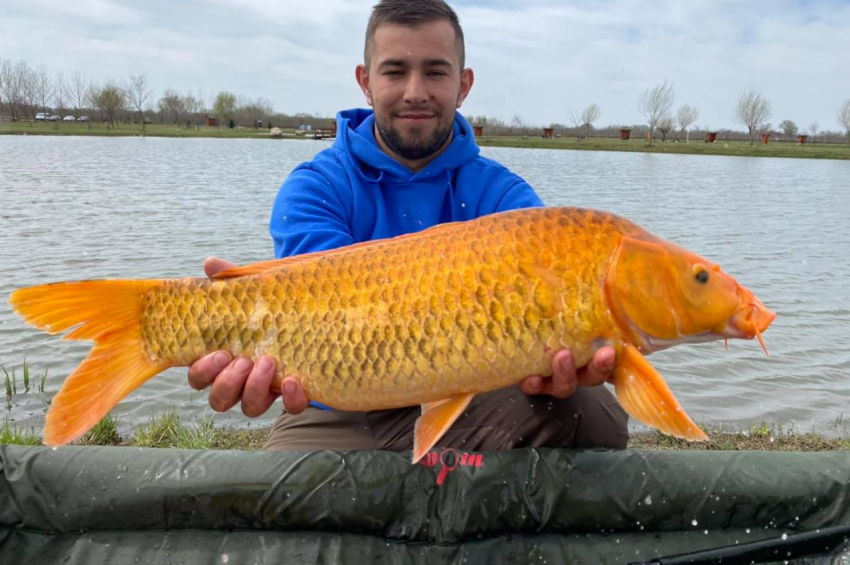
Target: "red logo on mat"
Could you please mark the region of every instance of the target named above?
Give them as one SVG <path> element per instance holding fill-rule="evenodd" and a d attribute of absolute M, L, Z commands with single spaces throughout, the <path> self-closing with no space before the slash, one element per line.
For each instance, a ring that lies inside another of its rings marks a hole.
<path fill-rule="evenodd" d="M 455 449 L 451 448 L 441 448 L 438 450 L 433 450 L 429 452 L 420 460 L 418 464 L 431 468 L 440 465 L 440 470 L 436 479 L 436 485 L 442 485 L 447 475 L 459 466 L 464 467 L 473 467 L 478 468 L 482 466 L 483 460 L 483 455 L 464 452 L 459 452 Z"/>

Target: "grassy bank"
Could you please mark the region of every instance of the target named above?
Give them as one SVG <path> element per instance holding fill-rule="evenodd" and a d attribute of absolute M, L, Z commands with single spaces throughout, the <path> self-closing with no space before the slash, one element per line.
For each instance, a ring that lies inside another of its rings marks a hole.
<path fill-rule="evenodd" d="M 750 145 L 748 141 L 718 141 L 714 143 L 706 143 L 700 140 L 692 141 L 688 143 L 671 141 L 656 141 L 650 146 L 646 140 L 633 139 L 628 141 L 608 138 L 596 138 L 580 139 L 563 137 L 554 139 L 510 137 L 483 137 L 476 139 L 481 147 L 504 147 L 560 149 L 604 151 L 647 152 L 652 153 L 764 157 L 827 159 L 850 159 L 850 144 L 811 144 L 799 145 L 789 142 L 771 142 L 766 145 Z"/>
<path fill-rule="evenodd" d="M 476 139 L 481 147 L 535 148 L 604 151 L 646 152 L 655 153 L 740 156 L 824 159 L 850 159 L 850 144 L 808 143 L 802 146 L 792 142 L 773 141 L 765 145 L 751 145 L 746 141 L 719 141 L 709 144 L 697 139 L 688 143 L 669 141 L 656 141 L 651 145 L 644 139 L 633 139 L 629 141 L 607 138 L 578 139 L 571 137 L 548 139 L 536 137 L 483 136 Z M 231 138 L 271 139 L 267 128 L 251 128 L 233 129 L 202 126 L 190 129 L 158 124 L 148 124 L 143 132 L 138 124 L 122 124 L 109 128 L 105 124 L 97 123 L 36 122 L 10 123 L 0 123 L 0 134 L 19 135 L 70 135 L 125 136 Z M 295 130 L 284 130 L 284 136 L 295 138 Z"/>
<path fill-rule="evenodd" d="M 183 422 L 173 410 L 151 416 L 148 421 L 127 437 L 119 436 L 117 422 L 111 415 L 106 417 L 75 444 L 80 445 L 98 445 L 165 448 L 259 450 L 263 445 L 269 432 L 268 428 L 244 430 L 215 426 L 214 417 L 208 417 L 196 422 Z M 831 439 L 815 433 L 790 433 L 783 431 L 781 427 L 762 424 L 741 432 L 734 432 L 721 429 L 706 429 L 711 441 L 706 443 L 691 443 L 654 432 L 633 434 L 629 442 L 629 448 L 652 450 L 713 450 L 816 451 L 850 450 L 850 437 Z M 38 445 L 42 442 L 36 430 L 21 428 L 7 422 L 0 426 L 0 442 L 24 445 Z"/>
<path fill-rule="evenodd" d="M 132 137 L 142 136 L 151 137 L 204 138 L 258 138 L 271 139 L 268 128 L 239 128 L 233 129 L 202 126 L 189 129 L 172 125 L 152 124 L 146 124 L 144 132 L 138 124 L 119 124 L 110 127 L 106 124 L 90 122 L 86 123 L 66 122 L 36 122 L 0 123 L 0 134 L 15 135 L 58 135 Z M 283 130 L 288 137 L 295 137 L 295 130 Z"/>
<path fill-rule="evenodd" d="M 107 416 L 75 443 L 79 445 L 97 445 L 164 448 L 261 450 L 270 428 L 240 429 L 216 426 L 215 416 L 206 416 L 197 422 L 184 422 L 172 407 L 160 413 L 152 415 L 129 435 L 120 436 L 117 419 L 111 415 Z M 828 438 L 816 433 L 800 433 L 790 432 L 777 425 L 761 424 L 744 431 L 733 431 L 702 426 L 711 439 L 705 443 L 692 443 L 653 432 L 632 434 L 628 447 L 635 449 L 672 450 L 739 450 L 806 451 L 850 450 L 850 422 L 843 417 L 837 419 L 831 426 L 838 438 Z M 8 421 L 8 414 L 12 408 L 12 401 L 16 396 L 30 394 L 40 399 L 46 412 L 51 400 L 44 387 L 47 375 L 46 369 L 38 374 L 25 359 L 19 373 L 14 366 L 11 370 L 0 365 L 5 387 L 7 416 L 0 426 L 0 444 L 41 445 L 41 438 L 38 430 L 17 425 Z"/>

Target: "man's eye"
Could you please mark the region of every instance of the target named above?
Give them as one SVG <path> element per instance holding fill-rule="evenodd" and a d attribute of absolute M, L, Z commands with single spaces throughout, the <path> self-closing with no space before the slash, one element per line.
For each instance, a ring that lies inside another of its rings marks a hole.
<path fill-rule="evenodd" d="M 387 71 L 383 74 L 385 75 L 390 76 L 398 76 L 403 74 L 402 71 Z"/>

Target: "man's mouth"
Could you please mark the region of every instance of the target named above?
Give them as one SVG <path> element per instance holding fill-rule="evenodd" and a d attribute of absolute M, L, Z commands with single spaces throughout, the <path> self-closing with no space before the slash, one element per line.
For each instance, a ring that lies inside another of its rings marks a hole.
<path fill-rule="evenodd" d="M 401 119 L 415 121 L 422 121 L 434 118 L 436 114 L 425 112 L 406 112 L 404 113 L 397 114 L 397 117 Z"/>

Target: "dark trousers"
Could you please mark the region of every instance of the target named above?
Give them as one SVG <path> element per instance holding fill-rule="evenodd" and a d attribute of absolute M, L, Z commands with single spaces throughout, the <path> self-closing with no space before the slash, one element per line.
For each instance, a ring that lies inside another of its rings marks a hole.
<path fill-rule="evenodd" d="M 527 396 L 516 386 L 477 395 L 466 411 L 437 443 L 436 447 L 449 447 L 471 451 L 493 451 L 524 447 L 579 447 L 626 448 L 628 416 L 606 386 L 580 387 L 567 399 L 544 396 Z M 364 412 L 324 410 L 311 406 L 298 416 L 284 413 L 277 419 L 264 447 L 267 451 L 371 450 L 412 451 L 414 423 L 421 413 L 420 407 Z"/>

